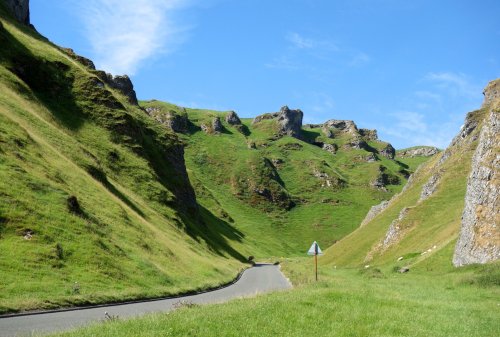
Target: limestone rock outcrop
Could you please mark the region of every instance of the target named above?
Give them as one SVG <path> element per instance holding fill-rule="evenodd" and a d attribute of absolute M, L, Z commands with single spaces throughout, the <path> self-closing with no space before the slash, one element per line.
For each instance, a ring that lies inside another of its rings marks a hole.
<path fill-rule="evenodd" d="M 165 125 L 166 127 L 175 132 L 182 133 L 187 132 L 188 126 L 188 120 L 187 116 L 184 110 L 184 113 L 177 113 L 173 111 L 164 112 L 160 107 L 153 106 L 151 107 L 147 107 L 144 109 L 148 115 L 149 115 L 161 124 Z"/>
<path fill-rule="evenodd" d="M 378 140 L 378 137 L 377 130 L 373 129 L 359 129 L 359 132 L 361 136 L 367 140 Z"/>
<path fill-rule="evenodd" d="M 361 227 L 365 225 L 369 222 L 384 210 L 387 208 L 390 202 L 386 200 L 385 200 L 380 203 L 380 204 L 372 206 L 362 222 L 361 223 Z"/>
<path fill-rule="evenodd" d="M 127 75 L 120 75 L 114 76 L 101 70 L 93 71 L 99 79 L 111 87 L 117 90 L 122 94 L 127 97 L 129 103 L 134 105 L 138 105 L 138 102 L 132 81 L 130 79 Z"/>
<path fill-rule="evenodd" d="M 212 128 L 213 132 L 219 133 L 223 131 L 223 126 L 219 117 L 214 117 L 212 120 Z"/>
<path fill-rule="evenodd" d="M 496 80 L 489 83 L 483 92 L 484 98 L 483 104 L 482 107 L 486 107 L 494 102 L 494 100 L 498 101 L 500 98 L 500 81 Z"/>
<path fill-rule="evenodd" d="M 133 85 L 130 79 L 127 75 L 121 75 L 113 76 L 110 74 L 108 74 L 108 84 L 119 91 L 128 98 L 129 103 L 136 105 L 138 105 L 138 103 L 135 90 L 134 91 Z"/>
<path fill-rule="evenodd" d="M 67 54 L 69 56 L 73 59 L 92 70 L 96 70 L 95 66 L 92 60 L 89 59 L 85 57 L 79 55 L 75 53 L 73 49 L 69 48 L 62 48 L 61 46 L 60 50 Z"/>
<path fill-rule="evenodd" d="M 439 148 L 433 147 L 424 146 L 422 147 L 416 147 L 404 150 L 398 152 L 398 156 L 401 157 L 411 157 L 409 158 L 418 157 L 430 157 L 440 152 Z"/>
<path fill-rule="evenodd" d="M 389 172 L 385 166 L 381 165 L 379 167 L 379 171 L 377 176 L 370 184 L 371 186 L 384 191 L 387 191 L 386 186 L 389 185 L 396 185 L 400 184 L 401 181 L 399 177 Z"/>
<path fill-rule="evenodd" d="M 355 149 L 368 149 L 368 145 L 364 139 L 361 136 L 357 135 L 351 139 L 345 146 L 345 147 Z"/>
<path fill-rule="evenodd" d="M 338 146 L 335 144 L 331 144 L 323 143 L 321 147 L 322 149 L 331 153 L 332 154 L 336 154 L 337 150 L 338 150 Z"/>
<path fill-rule="evenodd" d="M 381 155 L 385 157 L 390 159 L 394 159 L 396 151 L 392 145 L 388 143 L 380 152 Z"/>
<path fill-rule="evenodd" d="M 402 222 L 408 213 L 411 208 L 404 207 L 400 212 L 397 218 L 391 222 L 391 223 L 382 243 L 382 249 L 385 249 L 396 242 L 401 238 L 404 228 Z"/>
<path fill-rule="evenodd" d="M 252 123 L 254 125 L 259 123 L 264 120 L 270 119 L 274 119 L 277 121 L 278 127 L 277 133 L 281 136 L 284 135 L 288 135 L 300 139 L 301 137 L 301 130 L 302 126 L 303 112 L 299 109 L 294 110 L 287 107 L 289 106 L 283 106 L 279 112 L 266 114 L 255 117 Z"/>
<path fill-rule="evenodd" d="M 461 230 L 455 249 L 453 260 L 454 266 L 461 266 L 473 263 L 484 263 L 496 260 L 500 258 L 500 177 L 500 103 L 498 93 L 500 83 L 497 79 L 496 83 L 490 83 L 485 91 L 485 103 L 483 107 L 489 106 L 489 115 L 485 120 L 479 138 L 479 142 L 474 154 L 472 162 L 472 169 L 468 179 L 464 210 L 462 215 Z"/>
<path fill-rule="evenodd" d="M 459 145 L 465 142 L 471 143 L 477 139 L 476 137 L 468 137 L 476 128 L 478 126 L 479 122 L 476 118 L 473 118 L 473 116 L 474 112 L 469 112 L 466 117 L 464 125 L 462 126 L 460 131 L 458 135 L 454 137 L 450 145 L 450 147 L 454 146 Z"/>
<path fill-rule="evenodd" d="M 17 20 L 22 23 L 28 25 L 30 25 L 30 17 L 29 4 L 29 0 L 6 0 L 4 1 L 7 7 L 12 13 Z"/>
<path fill-rule="evenodd" d="M 241 125 L 241 121 L 238 115 L 233 111 L 231 111 L 226 115 L 225 120 L 226 122 L 231 125 Z"/>
<path fill-rule="evenodd" d="M 359 131 L 356 125 L 353 121 L 349 120 L 337 120 L 333 119 L 327 121 L 323 124 L 323 128 L 328 129 L 332 129 L 337 130 L 355 135 L 359 134 Z"/>
<path fill-rule="evenodd" d="M 437 189 L 441 176 L 441 172 L 438 171 L 438 172 L 432 175 L 427 182 L 423 185 L 419 201 L 423 201 L 430 197 Z"/>

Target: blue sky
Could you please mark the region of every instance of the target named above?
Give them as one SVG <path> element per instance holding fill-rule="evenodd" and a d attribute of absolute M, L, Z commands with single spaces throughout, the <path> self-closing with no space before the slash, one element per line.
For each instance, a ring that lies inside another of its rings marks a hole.
<path fill-rule="evenodd" d="M 74 49 L 77 53 L 92 59 L 98 67 L 114 74 L 130 74 L 140 99 L 159 99 L 189 107 L 234 110 L 242 117 L 252 117 L 265 112 L 277 111 L 283 105 L 304 110 L 304 123 L 318 123 L 331 119 L 352 119 L 361 127 L 378 129 L 380 138 L 390 142 L 397 148 L 419 145 L 447 146 L 462 124 L 466 113 L 479 107 L 482 101 L 482 90 L 488 81 L 500 77 L 500 1 L 490 0 L 268 0 L 95 0 L 81 1 L 31 0 L 31 21 L 41 33 L 57 44 Z"/>

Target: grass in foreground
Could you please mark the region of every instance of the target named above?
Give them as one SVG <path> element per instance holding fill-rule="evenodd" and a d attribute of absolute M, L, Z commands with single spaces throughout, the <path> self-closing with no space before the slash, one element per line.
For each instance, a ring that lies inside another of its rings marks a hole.
<path fill-rule="evenodd" d="M 367 270 L 322 268 L 319 283 L 312 282 L 312 265 L 293 262 L 284 265 L 293 282 L 304 282 L 291 291 L 232 301 L 226 304 L 188 307 L 166 314 L 157 314 L 126 321 L 114 321 L 58 335 L 66 337 L 77 336 L 297 336 L 498 336 L 500 332 L 500 314 L 498 310 L 500 294 L 499 279 L 499 265 L 474 266 L 439 274 L 414 271 L 404 274 L 373 268 Z"/>

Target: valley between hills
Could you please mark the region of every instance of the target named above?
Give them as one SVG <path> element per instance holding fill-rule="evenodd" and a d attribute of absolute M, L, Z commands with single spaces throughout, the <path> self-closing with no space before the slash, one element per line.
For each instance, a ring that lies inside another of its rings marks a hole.
<path fill-rule="evenodd" d="M 498 304 L 500 293 L 499 169 L 500 165 L 500 80 L 491 81 L 484 89 L 484 105 L 466 115 L 464 125 L 447 149 L 422 146 L 399 150 L 379 138 L 376 130 L 358 128 L 355 121 L 331 119 L 321 124 L 303 124 L 304 112 L 296 107 L 275 107 L 252 118 L 242 118 L 234 111 L 217 111 L 183 107 L 163 101 L 137 99 L 131 79 L 97 70 L 92 61 L 56 45 L 30 27 L 23 12 L 12 12 L 12 1 L 0 1 L 0 314 L 6 314 L 172 296 L 215 288 L 230 282 L 241 272 L 257 262 L 279 263 L 295 289 L 217 305 L 184 305 L 173 313 L 100 323 L 60 336 L 277 336 L 302 336 L 306 334 L 345 336 L 489 336 L 500 335 Z M 312 259 L 305 254 L 313 241 L 317 241 L 325 252 L 319 259 L 319 282 L 314 280 Z"/>

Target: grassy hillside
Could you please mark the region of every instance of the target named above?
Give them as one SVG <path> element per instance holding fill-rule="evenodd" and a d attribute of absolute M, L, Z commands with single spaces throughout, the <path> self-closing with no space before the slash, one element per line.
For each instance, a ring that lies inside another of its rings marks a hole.
<path fill-rule="evenodd" d="M 334 129 L 332 138 L 326 137 L 316 125 L 302 130 L 301 140 L 288 136 L 278 136 L 275 120 L 264 120 L 256 126 L 246 119 L 239 125 L 228 124 L 224 119 L 228 112 L 181 108 L 171 104 L 154 101 L 142 103 L 141 108 L 110 84 L 106 74 L 94 69 L 91 62 L 51 43 L 32 29 L 18 25 L 0 5 L 1 28 L 0 77 L 0 262 L 3 277 L 0 283 L 0 312 L 55 307 L 62 305 L 103 302 L 169 294 L 213 286 L 232 279 L 242 267 L 247 256 L 252 255 L 260 259 L 276 256 L 300 255 L 314 239 L 326 247 L 351 232 L 357 226 L 370 206 L 390 197 L 402 188 L 411 167 L 378 154 L 386 143 L 369 139 L 364 149 L 350 148 L 351 136 Z M 158 123 L 166 110 L 177 119 L 182 132 L 175 132 Z M 389 177 L 386 187 L 377 189 L 369 184 L 380 176 Z M 221 119 L 222 133 L 212 129 L 215 116 Z M 319 147 L 320 142 L 339 150 L 333 154 Z M 145 113 L 148 107 L 160 108 L 157 112 Z"/>
<path fill-rule="evenodd" d="M 127 98 L 101 80 L 100 73 L 90 68 L 27 27 L 17 24 L 0 4 L 0 171 L 0 312 L 75 304 L 104 302 L 175 293 L 217 285 L 233 278 L 242 266 L 242 256 L 231 247 L 231 242 L 240 242 L 243 234 L 225 222 L 215 220 L 216 216 L 197 203 L 184 166 L 183 148 L 177 136 L 154 123 L 141 109 L 130 104 Z"/>
<path fill-rule="evenodd" d="M 276 121 L 269 117 L 254 125 L 251 119 L 241 119 L 241 125 L 230 125 L 225 119 L 229 112 L 183 108 L 172 104 L 153 100 L 139 103 L 151 114 L 152 118 L 165 125 L 166 129 L 173 128 L 186 143 L 186 164 L 199 201 L 206 208 L 245 234 L 244 239 L 234 246 L 243 253 L 259 257 L 302 255 L 314 239 L 326 247 L 348 234 L 357 227 L 371 206 L 387 199 L 402 189 L 407 175 L 416 167 L 415 162 L 429 159 L 420 157 L 408 164 L 402 161 L 389 159 L 379 153 L 388 145 L 382 141 L 366 139 L 366 148 L 355 149 L 350 145 L 358 135 L 332 129 L 332 137 L 326 137 L 320 126 L 303 126 L 301 139 L 279 135 Z M 383 174 L 391 180 L 384 189 L 374 188 L 370 183 Z M 337 150 L 334 154 L 321 148 L 320 144 L 328 144 Z M 218 119 L 223 127 L 219 132 L 213 130 L 214 119 Z"/>
<path fill-rule="evenodd" d="M 451 266 L 451 258 L 460 227 L 460 222 L 463 209 L 467 178 L 470 172 L 472 155 L 477 145 L 477 140 L 487 108 L 469 113 L 466 120 L 479 124 L 472 133 L 423 165 L 414 176 L 404 192 L 394 198 L 386 209 L 366 225 L 356 230 L 327 250 L 326 255 L 321 261 L 325 264 L 341 266 L 382 265 L 389 265 L 395 268 L 403 266 L 413 266 L 417 268 L 430 258 L 437 268 Z M 433 181 L 437 181 L 434 192 L 426 199 L 420 200 L 424 186 Z M 398 226 L 394 239 L 389 239 L 387 234 L 393 222 Z M 395 220 L 402 214 L 402 221 Z"/>
<path fill-rule="evenodd" d="M 140 107 L 109 83 L 105 73 L 95 70 L 88 61 L 54 45 L 29 28 L 15 23 L 0 4 L 0 233 L 0 313 L 80 304 L 99 303 L 173 294 L 211 287 L 230 280 L 245 266 L 246 257 L 252 255 L 259 259 L 282 257 L 283 267 L 296 289 L 249 300 L 240 299 L 220 306 L 186 306 L 173 313 L 95 325 L 63 336 L 147 336 L 151 335 L 256 336 L 303 336 L 307 334 L 349 336 L 499 336 L 499 263 L 454 269 L 451 260 L 463 208 L 467 176 L 486 108 L 469 113 L 462 133 L 447 150 L 431 158 L 386 155 L 392 148 L 369 130 L 322 125 L 305 125 L 295 137 L 285 134 L 272 114 L 265 115 L 258 124 L 243 118 L 239 124 L 225 121 L 230 112 L 185 108 L 159 101 L 140 102 Z M 300 258 L 314 239 L 327 250 L 320 260 L 320 282 L 313 282 L 312 259 Z M 391 198 L 387 208 L 359 228 L 370 207 Z M 397 273 L 402 266 L 411 268 L 409 273 Z M 407 177 L 415 171 L 407 186 Z"/>

